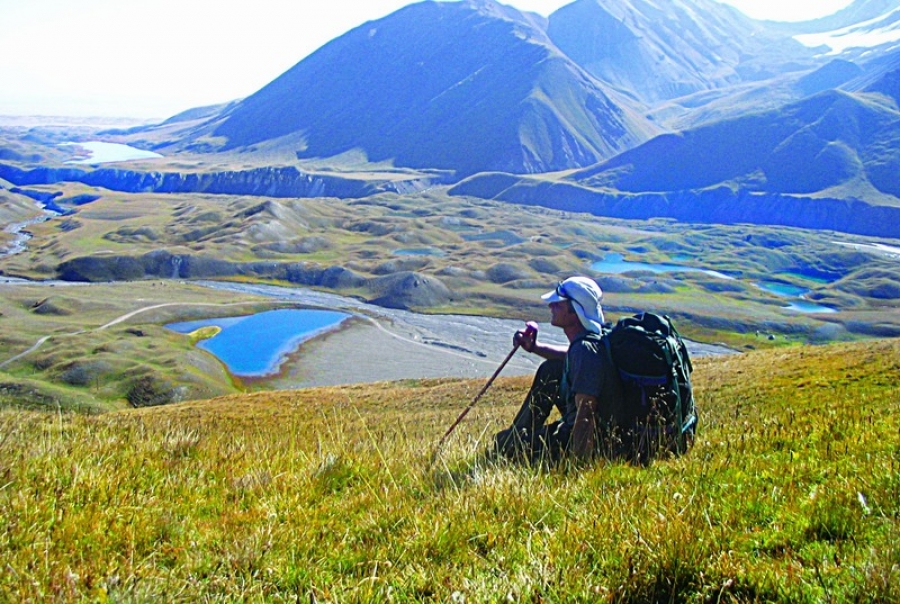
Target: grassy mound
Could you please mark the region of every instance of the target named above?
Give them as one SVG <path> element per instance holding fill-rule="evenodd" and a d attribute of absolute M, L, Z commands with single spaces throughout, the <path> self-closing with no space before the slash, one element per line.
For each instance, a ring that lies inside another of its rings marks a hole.
<path fill-rule="evenodd" d="M 786 348 L 717 359 L 698 359 L 695 376 L 702 422 L 699 442 L 688 456 L 642 469 L 619 464 L 525 468 L 482 457 L 492 433 L 508 422 L 528 385 L 526 378 L 499 379 L 430 465 L 430 457 L 441 434 L 482 385 L 480 381 L 430 380 L 235 396 L 209 401 L 92 416 L 0 411 L 0 548 L 4 553 L 0 601 L 325 601 L 775 602 L 890 602 L 900 600 L 900 447 L 900 341 L 883 341 L 812 348 Z"/>

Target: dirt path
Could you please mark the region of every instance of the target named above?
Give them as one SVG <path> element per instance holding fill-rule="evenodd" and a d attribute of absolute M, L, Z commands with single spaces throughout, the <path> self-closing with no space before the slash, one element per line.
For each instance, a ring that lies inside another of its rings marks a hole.
<path fill-rule="evenodd" d="M 0 363 L 0 369 L 21 359 L 36 351 L 44 344 L 52 338 L 70 337 L 87 333 L 104 330 L 128 320 L 142 313 L 161 308 L 180 306 L 196 306 L 219 307 L 238 306 L 243 305 L 256 304 L 259 302 L 217 303 L 182 303 L 165 303 L 147 306 L 131 311 L 105 324 L 95 328 L 80 330 L 68 333 L 47 335 L 42 337 L 33 345 L 28 349 Z"/>

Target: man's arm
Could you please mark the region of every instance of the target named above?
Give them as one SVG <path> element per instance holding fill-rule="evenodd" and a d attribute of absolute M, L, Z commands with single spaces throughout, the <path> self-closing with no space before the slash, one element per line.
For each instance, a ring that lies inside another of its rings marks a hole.
<path fill-rule="evenodd" d="M 517 331 L 514 337 L 514 343 L 520 346 L 526 351 L 537 355 L 547 360 L 560 359 L 565 358 L 568 347 L 541 343 L 537 342 L 537 336 L 536 332 Z"/>
<path fill-rule="evenodd" d="M 567 351 L 567 347 L 548 344 L 538 344 L 536 343 L 534 347 L 530 352 L 531 352 L 547 360 L 564 359 Z"/>
<path fill-rule="evenodd" d="M 598 399 L 594 396 L 576 393 L 575 398 L 577 413 L 571 439 L 571 451 L 576 458 L 583 460 L 590 460 L 594 454 L 596 418 Z"/>

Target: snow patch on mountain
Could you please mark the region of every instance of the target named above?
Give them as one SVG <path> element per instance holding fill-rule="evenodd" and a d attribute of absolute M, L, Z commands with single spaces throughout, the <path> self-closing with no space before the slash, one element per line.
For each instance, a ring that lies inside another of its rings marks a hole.
<path fill-rule="evenodd" d="M 831 49 L 828 55 L 838 55 L 852 49 L 876 48 L 880 46 L 900 43 L 900 7 L 884 15 L 846 27 L 827 32 L 799 35 L 795 36 L 796 40 L 808 47 L 815 48 L 825 45 Z"/>

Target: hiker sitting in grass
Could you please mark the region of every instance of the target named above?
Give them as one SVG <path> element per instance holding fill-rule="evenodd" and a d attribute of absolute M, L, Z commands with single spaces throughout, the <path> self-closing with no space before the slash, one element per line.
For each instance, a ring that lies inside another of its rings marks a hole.
<path fill-rule="evenodd" d="M 495 435 L 495 449 L 504 456 L 537 461 L 542 459 L 555 460 L 568 452 L 580 459 L 588 459 L 604 445 L 598 442 L 598 417 L 611 414 L 608 406 L 621 399 L 620 383 L 600 340 L 604 320 L 600 302 L 602 291 L 593 280 L 585 277 L 572 277 L 558 284 L 555 290 L 543 295 L 542 299 L 549 303 L 551 324 L 563 330 L 569 342 L 567 347 L 540 343 L 535 332 L 525 330 L 515 333 L 514 342 L 525 350 L 546 359 L 539 368 L 524 402 L 511 427 Z M 546 423 L 555 406 L 562 416 L 556 421 Z"/>

